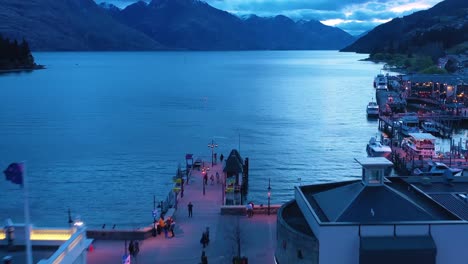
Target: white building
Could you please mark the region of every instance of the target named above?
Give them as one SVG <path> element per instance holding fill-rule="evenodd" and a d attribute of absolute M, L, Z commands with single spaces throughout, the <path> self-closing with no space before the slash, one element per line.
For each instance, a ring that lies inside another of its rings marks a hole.
<path fill-rule="evenodd" d="M 468 223 L 455 213 L 449 210 L 419 188 L 401 178 L 384 178 L 384 169 L 393 164 L 384 158 L 366 158 L 357 160 L 363 167 L 361 180 L 295 187 L 295 200 L 284 205 L 278 213 L 277 248 L 275 254 L 278 263 L 363 264 L 377 263 L 382 264 L 412 264 L 416 263 L 439 264 L 465 263 L 468 259 L 466 240 L 468 236 Z"/>

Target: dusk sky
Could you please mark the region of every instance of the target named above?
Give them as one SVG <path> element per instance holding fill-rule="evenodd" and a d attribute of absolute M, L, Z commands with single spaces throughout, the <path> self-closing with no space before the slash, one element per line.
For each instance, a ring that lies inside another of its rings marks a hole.
<path fill-rule="evenodd" d="M 204 1 L 219 9 L 227 11 L 240 16 L 255 14 L 261 16 L 271 16 L 281 14 L 285 15 L 295 20 L 304 19 L 313 19 L 321 21 L 324 24 L 338 27 L 353 35 L 358 35 L 378 25 L 386 22 L 396 17 L 401 17 L 412 13 L 416 11 L 427 9 L 442 1 L 443 0 L 207 0 Z M 119 7 L 123 8 L 127 5 L 137 1 L 133 0 L 107 0 L 107 2 L 112 3 Z M 105 0 L 96 0 L 96 2 L 101 2 Z"/>

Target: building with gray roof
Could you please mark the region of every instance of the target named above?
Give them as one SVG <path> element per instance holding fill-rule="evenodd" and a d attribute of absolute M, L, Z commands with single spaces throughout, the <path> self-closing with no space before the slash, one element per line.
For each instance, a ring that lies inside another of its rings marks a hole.
<path fill-rule="evenodd" d="M 468 235 L 468 206 L 461 206 L 447 198 L 456 197 L 452 195 L 439 198 L 440 194 L 436 189 L 432 194 L 428 187 L 436 188 L 437 184 L 426 185 L 416 182 L 412 183 L 408 179 L 399 177 L 389 178 L 384 177 L 384 170 L 393 164 L 385 158 L 365 158 L 355 160 L 363 167 L 361 180 L 348 181 L 295 187 L 295 199 L 283 205 L 278 212 L 276 258 L 278 263 L 316 263 L 325 264 L 348 263 L 352 264 L 389 263 L 407 264 L 414 263 L 442 264 L 457 263 L 468 258 L 468 251 L 464 249 L 464 241 Z M 448 184 L 440 176 L 440 185 Z M 464 184 L 468 188 L 468 179 Z M 455 185 L 454 180 L 449 183 Z"/>

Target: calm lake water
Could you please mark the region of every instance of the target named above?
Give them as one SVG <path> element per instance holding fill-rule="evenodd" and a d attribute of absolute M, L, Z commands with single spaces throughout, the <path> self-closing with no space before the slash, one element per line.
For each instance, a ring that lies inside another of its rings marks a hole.
<path fill-rule="evenodd" d="M 215 151 L 226 156 L 232 148 L 240 148 L 241 155 L 250 159 L 249 199 L 257 204 L 266 203 L 268 179 L 271 178 L 273 204 L 292 199 L 294 185 L 358 178 L 361 170 L 353 158 L 366 156 L 365 147 L 370 137 L 378 133 L 376 121 L 366 120 L 365 107 L 374 95 L 373 79 L 383 65 L 359 61 L 368 56 L 334 51 L 256 51 L 252 52 L 199 52 L 35 53 L 36 62 L 47 65 L 47 69 L 28 73 L 0 75 L 0 166 L 2 170 L 14 161 L 26 161 L 30 189 L 31 221 L 38 226 L 67 226 L 67 208 L 81 216 L 89 226 L 112 225 L 134 227 L 145 225 L 150 222 L 154 194 L 159 201 L 166 196 L 172 184 L 172 178 L 179 164 L 185 165 L 185 152 L 208 158 L 212 150 L 206 146 L 213 138 L 219 146 Z M 23 222 L 23 198 L 21 188 L 1 179 L 0 184 L 0 220 L 10 217 L 16 222 Z"/>

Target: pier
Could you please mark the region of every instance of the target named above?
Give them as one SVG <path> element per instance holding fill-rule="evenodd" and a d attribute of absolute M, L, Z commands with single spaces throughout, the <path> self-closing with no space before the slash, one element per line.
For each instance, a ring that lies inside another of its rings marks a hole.
<path fill-rule="evenodd" d="M 267 214 L 266 206 L 260 207 L 260 203 L 267 204 L 267 192 L 265 188 L 265 201 L 256 201 L 254 217 L 246 217 L 245 205 L 229 206 L 223 205 L 224 196 L 223 183 L 211 184 L 210 179 L 205 187 L 205 194 L 203 194 L 203 180 L 202 171 L 190 170 L 189 183 L 184 185 L 184 196 L 177 199 L 178 207 L 172 214 L 176 224 L 174 237 L 166 238 L 163 232 L 155 237 L 146 235 L 146 239 L 139 240 L 140 246 L 140 252 L 132 262 L 141 264 L 166 263 L 179 264 L 192 263 L 201 263 L 201 256 L 203 249 L 205 252 L 209 263 L 232 263 L 232 258 L 238 254 L 240 249 L 240 255 L 248 258 L 249 263 L 274 263 L 274 255 L 276 244 L 276 212 L 280 205 L 271 205 L 270 215 Z M 95 239 L 93 244 L 94 248 L 93 252 L 88 252 L 87 263 L 92 264 L 107 264 L 121 263 L 122 257 L 126 252 L 125 246 L 130 242 L 131 237 L 121 237 L 120 240 L 105 240 Z M 210 241 L 208 246 L 204 249 L 200 242 L 201 236 L 208 226 L 210 233 Z M 223 164 L 219 163 L 209 167 L 210 173 L 223 175 Z M 132 231 L 151 234 L 152 219 L 149 209 L 148 218 L 148 228 Z M 187 205 L 190 201 L 193 205 L 193 217 L 189 219 Z M 130 212 L 124 217 L 132 217 Z M 211 165 L 211 161 L 204 164 Z"/>

